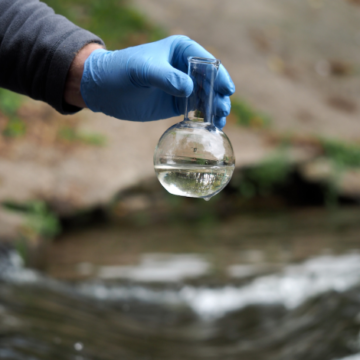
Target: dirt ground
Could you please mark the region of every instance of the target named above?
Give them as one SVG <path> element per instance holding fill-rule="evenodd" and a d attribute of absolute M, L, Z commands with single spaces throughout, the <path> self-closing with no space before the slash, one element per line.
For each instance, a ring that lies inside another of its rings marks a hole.
<path fill-rule="evenodd" d="M 161 24 L 173 34 L 184 34 L 199 42 L 223 62 L 234 80 L 237 90 L 235 94 L 271 116 L 274 130 L 285 132 L 313 134 L 348 139 L 360 140 L 360 7 L 354 1 L 312 0 L 293 1 L 285 0 L 225 0 L 221 1 L 213 0 L 151 0 L 131 0 L 134 4 L 153 20 Z"/>
<path fill-rule="evenodd" d="M 270 132 L 274 134 L 301 134 L 332 137 L 344 140 L 360 141 L 360 18 L 360 7 L 350 1 L 315 0 L 309 1 L 269 0 L 197 0 L 132 0 L 133 5 L 173 34 L 185 34 L 202 44 L 224 63 L 237 86 L 236 96 L 246 101 L 255 108 L 269 115 L 271 119 Z M 42 140 L 42 129 L 27 138 L 12 141 L 5 152 L 1 150 L 4 144 L 0 144 L 0 201 L 9 200 L 19 202 L 40 199 L 57 204 L 60 214 L 108 202 L 115 194 L 140 182 L 155 179 L 153 168 L 153 152 L 159 138 L 170 125 L 181 120 L 182 117 L 154 123 L 135 123 L 118 120 L 83 110 L 76 119 L 78 130 L 103 135 L 107 143 L 100 147 L 91 145 L 65 146 Z M 233 144 L 238 167 L 259 162 L 272 152 L 273 146 L 268 140 L 268 133 L 244 128 L 230 123 L 225 130 Z M 43 130 L 48 117 L 62 124 L 73 120 L 57 115 L 46 107 L 44 120 L 37 119 Z M 306 149 L 294 148 L 293 159 L 303 159 L 313 156 Z M 32 107 L 44 107 L 35 102 Z"/>

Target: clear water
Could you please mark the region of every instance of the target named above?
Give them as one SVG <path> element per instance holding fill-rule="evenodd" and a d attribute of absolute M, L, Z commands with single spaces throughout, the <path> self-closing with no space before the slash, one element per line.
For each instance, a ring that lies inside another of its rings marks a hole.
<path fill-rule="evenodd" d="M 159 180 L 163 187 L 171 194 L 188 197 L 201 198 L 208 200 L 213 196 L 220 192 L 229 182 L 232 176 L 234 170 L 234 166 L 202 166 L 190 164 L 191 165 L 158 165 L 154 167 Z"/>

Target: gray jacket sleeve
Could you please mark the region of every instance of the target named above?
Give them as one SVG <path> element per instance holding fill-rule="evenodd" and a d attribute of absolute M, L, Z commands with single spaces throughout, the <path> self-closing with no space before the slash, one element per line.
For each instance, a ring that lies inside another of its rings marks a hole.
<path fill-rule="evenodd" d="M 0 87 L 6 88 L 19 93 L 27 95 L 34 99 L 45 101 L 63 114 L 72 113 L 80 109 L 63 103 L 63 93 L 68 70 L 77 52 L 86 44 L 94 42 L 104 44 L 101 39 L 89 32 L 78 27 L 62 16 L 54 14 L 52 9 L 38 0 L 0 0 Z"/>

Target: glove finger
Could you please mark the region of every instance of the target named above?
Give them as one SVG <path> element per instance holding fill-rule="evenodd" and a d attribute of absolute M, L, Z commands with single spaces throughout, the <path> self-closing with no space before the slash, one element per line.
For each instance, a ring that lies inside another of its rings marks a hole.
<path fill-rule="evenodd" d="M 215 90 L 219 93 L 223 95 L 231 96 L 235 91 L 235 86 L 229 74 L 223 65 L 221 63 L 219 70 L 218 75 L 215 81 Z"/>
<path fill-rule="evenodd" d="M 189 38 L 183 36 L 179 42 L 178 42 L 174 51 L 174 66 L 182 71 L 187 73 L 188 69 L 188 58 L 192 56 L 214 59 L 214 56 L 197 43 Z"/>
<path fill-rule="evenodd" d="M 214 119 L 214 125 L 221 130 L 223 129 L 223 128 L 226 124 L 226 117 L 221 117 L 215 116 Z"/>
<path fill-rule="evenodd" d="M 217 94 L 214 100 L 214 107 L 213 112 L 215 116 L 221 117 L 225 117 L 229 115 L 230 114 L 231 106 L 230 98 L 227 96 L 223 96 L 219 94 Z"/>
<path fill-rule="evenodd" d="M 193 89 L 193 82 L 188 75 L 166 63 L 155 66 L 151 66 L 149 67 L 147 76 L 149 85 L 154 86 L 173 96 L 180 97 L 188 97 L 192 93 Z"/>
<path fill-rule="evenodd" d="M 174 110 L 177 115 L 184 115 L 185 111 L 185 108 L 187 99 L 184 97 L 175 97 L 174 100 Z"/>
<path fill-rule="evenodd" d="M 188 38 L 183 38 L 178 45 L 180 49 L 183 49 L 182 54 L 180 61 L 177 61 L 176 67 L 185 72 L 187 72 L 188 64 L 188 57 L 193 56 L 208 58 L 216 58 L 199 44 L 192 40 Z M 220 65 L 217 77 L 215 83 L 215 87 L 216 91 L 224 95 L 232 95 L 235 91 L 235 86 L 229 74 L 223 65 Z"/>

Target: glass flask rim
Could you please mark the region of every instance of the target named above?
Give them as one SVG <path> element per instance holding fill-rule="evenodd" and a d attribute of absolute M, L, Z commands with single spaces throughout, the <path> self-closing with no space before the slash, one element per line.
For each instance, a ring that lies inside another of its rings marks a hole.
<path fill-rule="evenodd" d="M 223 133 L 223 130 L 216 127 L 214 124 L 207 122 L 196 121 L 187 119 L 184 118 L 184 119 L 176 124 L 174 125 L 178 125 L 179 128 L 198 128 L 205 129 L 211 132 L 215 130 L 216 131 L 222 133 Z"/>
<path fill-rule="evenodd" d="M 220 66 L 221 62 L 219 59 L 213 58 L 208 58 L 196 56 L 192 56 L 188 57 L 188 59 L 189 65 L 190 63 L 197 64 L 202 64 L 213 65 L 217 67 L 217 68 Z"/>

